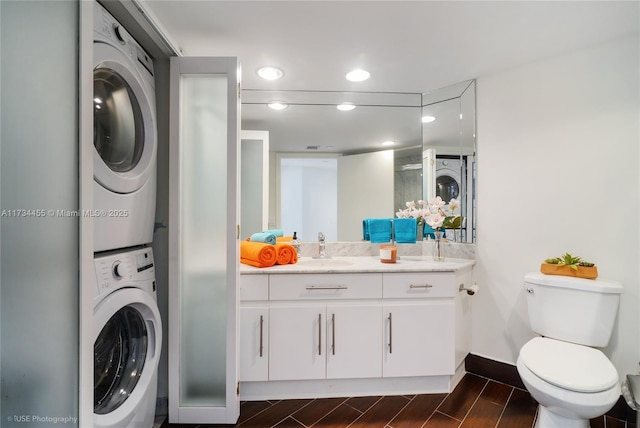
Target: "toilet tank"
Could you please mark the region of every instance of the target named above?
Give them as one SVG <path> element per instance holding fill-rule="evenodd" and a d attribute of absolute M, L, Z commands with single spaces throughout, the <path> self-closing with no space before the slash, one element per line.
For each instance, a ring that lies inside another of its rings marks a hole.
<path fill-rule="evenodd" d="M 619 282 L 603 279 L 587 279 L 564 276 L 548 275 L 537 272 L 525 274 L 524 285 L 531 327 L 535 332 L 543 336 L 574 343 L 595 347 L 604 347 L 608 344 L 616 317 L 620 298 L 623 288 Z"/>

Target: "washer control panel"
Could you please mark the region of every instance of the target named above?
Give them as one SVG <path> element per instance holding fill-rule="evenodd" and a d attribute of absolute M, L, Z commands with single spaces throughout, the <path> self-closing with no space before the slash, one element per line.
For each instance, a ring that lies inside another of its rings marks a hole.
<path fill-rule="evenodd" d="M 152 59 L 119 22 L 100 4 L 95 4 L 94 21 L 94 32 L 100 36 L 96 37 L 102 42 L 108 41 L 109 44 L 117 47 L 128 56 L 136 66 L 146 69 L 149 74 L 153 77 L 154 72 Z"/>
<path fill-rule="evenodd" d="M 152 248 L 143 248 L 134 250 L 122 252 L 112 252 L 98 256 L 94 260 L 94 264 L 98 291 L 98 295 L 102 295 L 123 287 L 140 287 L 142 283 L 155 282 L 155 269 Z"/>

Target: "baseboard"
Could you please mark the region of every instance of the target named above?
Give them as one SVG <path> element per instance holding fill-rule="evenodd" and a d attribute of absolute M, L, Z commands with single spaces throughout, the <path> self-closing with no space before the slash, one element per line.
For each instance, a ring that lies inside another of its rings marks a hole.
<path fill-rule="evenodd" d="M 521 389 L 526 389 L 518 373 L 515 365 L 508 364 L 472 354 L 468 354 L 465 360 L 465 368 L 468 373 L 471 373 L 509 385 Z"/>
<path fill-rule="evenodd" d="M 508 364 L 469 353 L 465 359 L 465 368 L 466 372 L 470 373 L 512 386 L 518 388 L 526 390 L 515 365 Z M 636 413 L 627 404 L 622 396 L 621 396 L 616 404 L 607 414 L 607 416 L 632 423 L 636 423 Z"/>

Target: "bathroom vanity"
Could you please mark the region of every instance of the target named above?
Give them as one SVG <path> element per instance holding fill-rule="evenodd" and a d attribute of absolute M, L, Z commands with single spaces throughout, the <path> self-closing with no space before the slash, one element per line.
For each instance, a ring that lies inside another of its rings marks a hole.
<path fill-rule="evenodd" d="M 378 256 L 323 258 L 302 257 L 297 264 L 260 269 L 242 264 L 240 286 L 240 398 L 247 400 L 451 392 L 464 373 L 464 360 L 470 348 L 470 297 L 464 289 L 472 285 L 473 260 L 453 260 L 434 262 L 430 256 L 403 256 L 394 264 L 381 263 Z"/>

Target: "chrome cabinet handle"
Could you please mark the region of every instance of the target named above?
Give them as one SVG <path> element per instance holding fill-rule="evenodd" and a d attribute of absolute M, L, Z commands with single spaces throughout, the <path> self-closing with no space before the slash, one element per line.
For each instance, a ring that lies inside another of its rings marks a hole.
<path fill-rule="evenodd" d="M 332 355 L 335 355 L 335 314 L 332 314 Z"/>
<path fill-rule="evenodd" d="M 392 352 L 392 313 L 389 313 L 388 319 L 389 323 L 389 342 L 388 346 L 390 355 Z"/>
<path fill-rule="evenodd" d="M 260 319 L 259 323 L 260 327 L 259 342 L 259 356 L 262 357 L 263 357 L 263 329 L 264 319 L 263 315 L 260 315 Z"/>
<path fill-rule="evenodd" d="M 318 329 L 319 333 L 318 338 L 318 355 L 322 355 L 321 350 L 321 338 L 322 340 L 321 332 L 321 324 L 322 320 L 321 318 L 321 314 L 319 314 L 318 317 Z"/>
<path fill-rule="evenodd" d="M 410 287 L 410 289 L 415 289 L 422 288 L 426 289 L 429 288 L 433 288 L 433 285 L 428 284 L 420 285 L 415 284 L 411 284 Z"/>
<path fill-rule="evenodd" d="M 314 285 L 306 287 L 306 289 L 311 291 L 316 290 L 344 290 L 348 289 L 348 287 L 343 285 L 333 286 L 315 286 Z"/>

